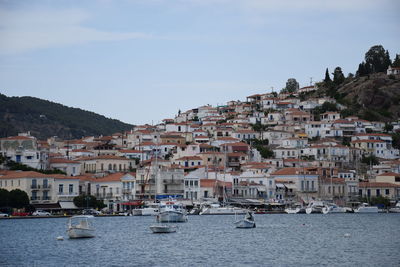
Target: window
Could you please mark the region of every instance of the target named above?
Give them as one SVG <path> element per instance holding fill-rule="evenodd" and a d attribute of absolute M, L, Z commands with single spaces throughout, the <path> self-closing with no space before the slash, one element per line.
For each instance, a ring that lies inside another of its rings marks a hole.
<path fill-rule="evenodd" d="M 43 188 L 48 188 L 48 181 L 49 180 L 45 179 L 43 181 Z"/>
<path fill-rule="evenodd" d="M 380 189 L 376 189 L 376 196 L 380 196 Z"/>
<path fill-rule="evenodd" d="M 390 194 L 389 189 L 385 189 L 385 194 L 388 195 Z"/>
<path fill-rule="evenodd" d="M 185 184 L 185 186 L 188 186 L 188 181 L 186 179 Z"/>
<path fill-rule="evenodd" d="M 63 193 L 63 184 L 59 184 L 59 193 Z"/>
<path fill-rule="evenodd" d="M 32 179 L 32 184 L 31 188 L 36 188 L 37 186 L 37 180 L 36 179 Z"/>
<path fill-rule="evenodd" d="M 73 184 L 69 184 L 69 192 L 70 194 L 73 193 Z"/>

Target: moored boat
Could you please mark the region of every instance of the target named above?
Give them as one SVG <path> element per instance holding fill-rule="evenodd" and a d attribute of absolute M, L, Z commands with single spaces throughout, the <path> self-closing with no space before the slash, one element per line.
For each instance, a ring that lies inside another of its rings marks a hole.
<path fill-rule="evenodd" d="M 171 233 L 176 232 L 177 227 L 175 225 L 159 224 L 153 224 L 155 225 L 151 225 L 150 228 L 153 233 Z"/>
<path fill-rule="evenodd" d="M 251 212 L 249 210 L 244 217 L 244 218 L 240 220 L 236 220 L 235 223 L 234 222 L 236 228 L 255 228 L 256 226 L 254 218 Z"/>
<path fill-rule="evenodd" d="M 69 238 L 89 238 L 94 237 L 94 229 L 90 223 L 89 223 L 88 219 L 93 218 L 93 216 L 91 215 L 81 215 L 77 216 L 74 216 L 68 219 L 68 227 L 67 231 Z"/>
<path fill-rule="evenodd" d="M 247 210 L 241 208 L 229 206 L 221 206 L 218 204 L 212 204 L 206 207 L 203 207 L 202 211 L 198 214 L 203 215 L 229 215 L 242 214 L 246 214 Z"/>
<path fill-rule="evenodd" d="M 378 207 L 374 206 L 371 206 L 367 203 L 362 203 L 358 208 L 354 210 L 354 212 L 359 213 L 378 213 L 379 211 Z"/>
<path fill-rule="evenodd" d="M 187 222 L 188 218 L 187 212 L 183 206 L 182 204 L 179 204 L 172 201 L 168 201 L 168 202 L 160 204 L 159 212 L 157 216 L 157 221 L 160 222 Z"/>

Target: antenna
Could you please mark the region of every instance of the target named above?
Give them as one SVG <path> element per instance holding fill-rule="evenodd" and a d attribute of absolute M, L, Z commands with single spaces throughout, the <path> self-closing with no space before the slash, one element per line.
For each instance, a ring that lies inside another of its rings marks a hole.
<path fill-rule="evenodd" d="M 312 86 L 313 80 L 312 81 L 313 77 L 310 77 L 310 86 Z"/>

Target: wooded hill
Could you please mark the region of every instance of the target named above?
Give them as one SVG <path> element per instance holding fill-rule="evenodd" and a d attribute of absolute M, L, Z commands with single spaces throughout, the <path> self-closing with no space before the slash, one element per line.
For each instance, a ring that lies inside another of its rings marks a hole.
<path fill-rule="evenodd" d="M 133 126 L 114 119 L 107 118 L 104 116 L 77 108 L 73 108 L 49 101 L 33 97 L 8 97 L 0 93 L 0 137 L 4 137 L 16 135 L 20 132 L 30 131 L 32 135 L 40 139 L 44 139 L 53 136 L 57 136 L 64 139 L 77 139 L 83 136 L 100 135 L 107 135 L 126 130 L 130 130 Z"/>

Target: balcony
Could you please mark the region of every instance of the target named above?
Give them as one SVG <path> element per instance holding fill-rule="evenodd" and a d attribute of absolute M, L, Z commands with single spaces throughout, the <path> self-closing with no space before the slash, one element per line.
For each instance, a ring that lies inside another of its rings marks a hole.
<path fill-rule="evenodd" d="M 41 199 L 39 196 L 31 196 L 30 200 L 35 201 L 37 201 Z"/>
<path fill-rule="evenodd" d="M 179 179 L 164 179 L 163 182 L 164 184 L 179 185 L 183 183 L 183 180 Z"/>
<path fill-rule="evenodd" d="M 106 196 L 106 198 L 113 198 L 113 193 L 107 193 Z"/>
<path fill-rule="evenodd" d="M 44 185 L 41 187 L 45 190 L 47 190 L 51 189 L 51 185 L 49 184 L 45 185 Z"/>
<path fill-rule="evenodd" d="M 57 195 L 59 201 L 72 201 L 77 195 L 78 197 L 78 193 L 73 192 L 69 193 L 58 192 Z"/>
<path fill-rule="evenodd" d="M 122 190 L 122 194 L 130 194 L 132 191 L 132 189 L 128 189 L 124 188 Z"/>
<path fill-rule="evenodd" d="M 31 189 L 36 190 L 40 189 L 40 185 L 34 184 L 32 184 L 31 187 Z"/>
<path fill-rule="evenodd" d="M 42 199 L 43 201 L 47 201 L 51 200 L 51 196 L 43 196 Z"/>

